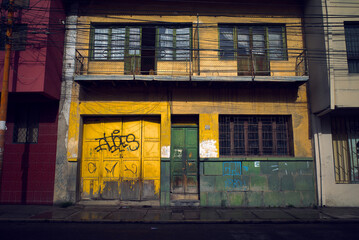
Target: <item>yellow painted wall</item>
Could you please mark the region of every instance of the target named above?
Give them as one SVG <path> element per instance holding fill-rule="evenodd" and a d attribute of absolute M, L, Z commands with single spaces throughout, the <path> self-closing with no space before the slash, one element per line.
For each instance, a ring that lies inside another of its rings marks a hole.
<path fill-rule="evenodd" d="M 148 87 L 137 87 L 137 92 L 130 92 L 131 87 L 122 86 L 118 88 L 108 85 L 102 89 L 109 89 L 105 92 L 99 87 L 94 87 L 94 91 L 86 93 L 86 101 L 80 101 L 74 97 L 70 111 L 70 121 L 68 135 L 68 161 L 77 161 L 79 157 L 79 149 L 81 122 L 81 116 L 121 116 L 138 115 L 149 116 L 154 115 L 161 116 L 161 158 L 169 158 L 171 123 L 171 114 L 184 114 L 199 115 L 199 122 L 200 144 L 204 141 L 205 146 L 217 150 L 208 155 L 203 153 L 202 157 L 219 157 L 218 134 L 218 115 L 223 114 L 248 115 L 288 115 L 292 116 L 294 151 L 294 157 L 312 157 L 311 142 L 309 138 L 309 125 L 307 105 L 306 84 L 297 87 L 286 88 L 250 87 L 241 87 L 237 85 L 233 87 L 212 87 L 208 86 L 204 88 L 198 87 L 185 88 L 181 87 L 170 89 L 170 95 L 167 88 L 156 88 L 156 90 L 144 90 Z M 102 94 L 104 99 L 110 98 L 110 101 L 96 100 L 87 100 L 97 96 Z"/>

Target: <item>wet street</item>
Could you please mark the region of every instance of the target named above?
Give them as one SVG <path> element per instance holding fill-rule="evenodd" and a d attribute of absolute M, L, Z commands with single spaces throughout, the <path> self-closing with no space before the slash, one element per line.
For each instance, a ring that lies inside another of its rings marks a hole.
<path fill-rule="evenodd" d="M 1 235 L 0 239 L 4 240 L 13 239 L 32 239 L 43 240 L 57 239 L 61 240 L 74 239 L 78 240 L 101 239 L 116 239 L 121 240 L 132 239 L 141 239 L 145 240 L 150 239 L 166 240 L 187 239 L 204 239 L 209 240 L 211 239 L 256 240 L 277 239 L 275 240 L 286 239 L 294 240 L 301 239 L 324 239 L 328 240 L 351 239 L 357 239 L 359 232 L 359 223 L 324 223 L 290 224 L 283 223 L 275 224 L 174 224 L 152 224 L 102 223 L 68 223 L 14 222 L 0 222 L 0 229 Z"/>

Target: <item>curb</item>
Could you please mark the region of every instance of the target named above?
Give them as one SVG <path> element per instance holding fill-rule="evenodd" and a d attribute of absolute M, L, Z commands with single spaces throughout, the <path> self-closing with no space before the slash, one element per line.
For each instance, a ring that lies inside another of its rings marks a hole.
<path fill-rule="evenodd" d="M 77 220 L 55 219 L 34 219 L 21 218 L 17 219 L 0 219 L 0 222 L 6 222 L 33 223 L 64 223 L 68 224 L 72 223 L 79 224 L 117 224 L 121 223 L 126 224 L 314 224 L 338 224 L 355 223 L 359 223 L 359 219 L 312 219 L 304 220 L 300 219 L 294 220 L 279 219 L 269 220 L 264 220 L 260 219 L 256 220 L 245 220 L 247 219 L 239 220 L 232 219 L 226 220 L 165 220 L 161 221 L 161 220 L 156 221 L 152 220 L 105 220 L 107 219 L 99 220 Z"/>

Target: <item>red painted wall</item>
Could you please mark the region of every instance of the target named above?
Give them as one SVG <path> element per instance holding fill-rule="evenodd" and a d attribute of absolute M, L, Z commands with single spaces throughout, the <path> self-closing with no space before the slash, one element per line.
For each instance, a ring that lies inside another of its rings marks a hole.
<path fill-rule="evenodd" d="M 17 204 L 52 204 L 53 202 L 56 155 L 58 109 L 61 87 L 64 34 L 64 27 L 65 14 L 61 0 L 30 0 L 30 8 L 18 11 L 15 15 L 19 22 L 28 24 L 26 51 L 17 51 L 12 53 L 9 87 L 9 99 L 6 136 L 5 143 L 3 167 L 0 190 L 0 203 Z M 23 106 L 39 109 L 39 129 L 38 142 L 30 144 L 13 143 L 13 135 L 16 112 Z M 4 51 L 0 51 L 0 90 L 2 86 Z"/>
<path fill-rule="evenodd" d="M 44 102 L 38 103 L 40 112 L 39 121 L 39 132 L 38 143 L 26 144 L 13 143 L 14 118 L 16 109 L 22 105 L 22 103 L 14 103 L 9 106 L 8 119 L 6 137 L 2 179 L 1 184 L 0 203 L 25 204 L 52 204 L 53 198 L 56 154 L 58 107 L 57 101 L 52 102 Z"/>
<path fill-rule="evenodd" d="M 26 51 L 21 51 L 13 52 L 11 59 L 11 69 L 9 83 L 9 92 L 15 92 L 19 93 L 30 92 L 34 92 L 43 94 L 50 98 L 59 99 L 60 95 L 62 60 L 64 37 L 64 25 L 65 15 L 61 0 L 30 0 L 30 8 L 20 10 L 15 13 L 15 20 L 20 23 L 28 24 Z M 0 76 L 3 76 L 4 51 L 0 51 Z M 3 87 L 0 84 L 0 89 Z"/>

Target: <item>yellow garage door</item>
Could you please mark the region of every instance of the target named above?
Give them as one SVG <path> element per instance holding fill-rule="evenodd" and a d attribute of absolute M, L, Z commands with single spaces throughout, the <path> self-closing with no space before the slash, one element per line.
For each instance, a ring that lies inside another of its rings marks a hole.
<path fill-rule="evenodd" d="M 81 195 L 82 199 L 109 199 L 132 200 L 153 200 L 159 198 L 160 178 L 160 122 L 159 118 L 144 118 L 124 117 L 113 119 L 89 119 L 84 122 L 83 139 L 81 170 Z"/>

